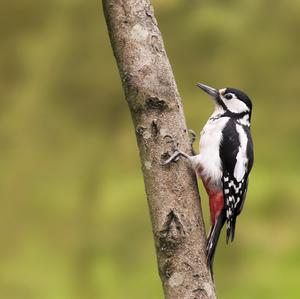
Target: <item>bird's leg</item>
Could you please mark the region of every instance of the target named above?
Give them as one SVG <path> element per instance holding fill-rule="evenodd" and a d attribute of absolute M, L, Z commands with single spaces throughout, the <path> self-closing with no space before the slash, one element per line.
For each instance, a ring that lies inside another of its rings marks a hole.
<path fill-rule="evenodd" d="M 175 152 L 169 158 L 162 163 L 162 165 L 166 165 L 173 161 L 178 161 L 178 160 L 180 156 L 184 156 L 186 158 L 190 160 L 190 156 L 184 152 L 178 149 L 178 145 L 175 141 L 173 137 L 169 135 L 167 135 L 163 137 L 165 138 L 169 138 L 170 140 L 166 142 L 168 143 L 172 143 L 172 150 Z"/>

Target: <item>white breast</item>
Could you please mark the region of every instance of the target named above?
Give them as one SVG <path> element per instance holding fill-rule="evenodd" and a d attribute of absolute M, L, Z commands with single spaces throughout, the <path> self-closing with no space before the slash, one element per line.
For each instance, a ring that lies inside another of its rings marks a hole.
<path fill-rule="evenodd" d="M 204 127 L 201 133 L 200 142 L 200 155 L 197 156 L 197 161 L 200 165 L 202 169 L 201 177 L 205 179 L 209 179 L 212 184 L 216 186 L 221 186 L 222 168 L 219 150 L 222 139 L 222 130 L 226 125 L 229 119 L 228 117 L 222 117 L 217 119 L 210 118 Z"/>

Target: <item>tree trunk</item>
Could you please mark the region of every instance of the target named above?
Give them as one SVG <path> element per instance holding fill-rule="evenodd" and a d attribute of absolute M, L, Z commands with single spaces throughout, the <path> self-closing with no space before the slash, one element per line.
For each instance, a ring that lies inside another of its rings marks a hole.
<path fill-rule="evenodd" d="M 139 148 L 146 191 L 151 218 L 158 262 L 159 273 L 163 284 L 166 299 L 175 299 L 216 298 L 214 286 L 206 264 L 206 237 L 195 174 L 187 160 L 183 159 L 162 167 L 162 162 L 172 154 L 172 146 L 164 136 L 171 135 L 178 142 L 180 149 L 186 152 L 191 152 L 190 144 L 181 101 L 153 10 L 149 0 L 103 0 L 104 11 L 112 46 L 122 81 L 126 99 L 130 108 Z"/>

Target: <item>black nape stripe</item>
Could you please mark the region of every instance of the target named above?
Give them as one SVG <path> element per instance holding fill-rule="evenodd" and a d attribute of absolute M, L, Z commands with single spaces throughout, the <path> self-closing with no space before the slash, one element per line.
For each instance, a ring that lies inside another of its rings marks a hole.
<path fill-rule="evenodd" d="M 237 120 L 242 118 L 246 115 L 249 115 L 249 123 L 251 120 L 251 113 L 245 111 L 240 113 L 234 113 L 230 111 L 227 109 L 223 114 L 216 116 L 218 117 L 210 118 L 214 120 L 214 119 L 218 119 L 222 117 L 228 117 L 232 118 L 237 119 Z"/>
<path fill-rule="evenodd" d="M 250 117 L 250 115 L 248 111 L 246 111 L 239 113 L 235 113 L 228 110 L 226 110 L 226 112 L 221 116 L 224 117 L 229 117 L 239 119 L 243 117 L 248 114 L 249 114 L 249 119 Z"/>

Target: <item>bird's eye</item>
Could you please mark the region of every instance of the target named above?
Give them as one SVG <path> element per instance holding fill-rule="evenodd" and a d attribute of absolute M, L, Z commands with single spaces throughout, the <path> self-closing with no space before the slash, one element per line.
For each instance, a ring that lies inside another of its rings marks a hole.
<path fill-rule="evenodd" d="M 228 100 L 232 99 L 233 98 L 232 94 L 226 94 L 224 97 Z"/>

